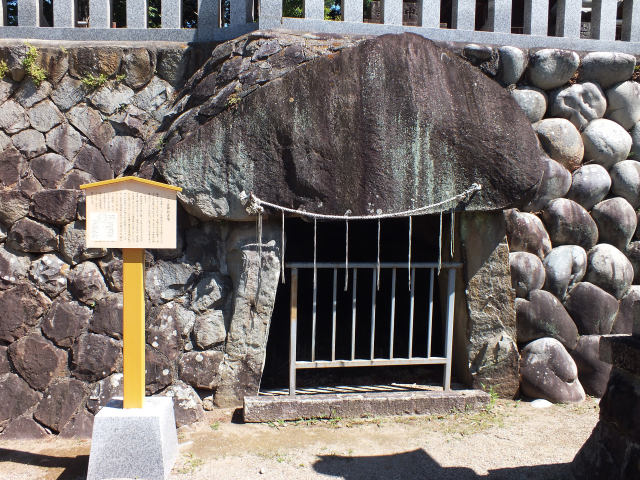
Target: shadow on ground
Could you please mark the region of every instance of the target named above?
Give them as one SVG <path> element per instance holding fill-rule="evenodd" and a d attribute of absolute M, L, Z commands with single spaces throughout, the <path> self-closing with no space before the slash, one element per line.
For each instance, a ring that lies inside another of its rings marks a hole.
<path fill-rule="evenodd" d="M 47 468 L 64 468 L 56 480 L 78 480 L 85 479 L 88 466 L 89 455 L 67 456 L 56 456 L 40 454 L 30 452 L 0 448 L 0 462 L 10 462 Z"/>
<path fill-rule="evenodd" d="M 385 456 L 357 457 L 347 457 L 335 455 L 319 456 L 319 460 L 312 466 L 316 472 L 349 480 L 370 480 L 374 479 L 395 480 L 504 480 L 564 480 L 572 478 L 570 464 L 562 464 L 542 465 L 508 468 L 492 470 L 486 475 L 478 475 L 471 469 L 463 467 L 443 467 L 421 448 L 410 452 Z"/>

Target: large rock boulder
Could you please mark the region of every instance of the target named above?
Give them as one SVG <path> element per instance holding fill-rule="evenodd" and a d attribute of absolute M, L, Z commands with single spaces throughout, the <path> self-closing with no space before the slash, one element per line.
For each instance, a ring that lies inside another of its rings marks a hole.
<path fill-rule="evenodd" d="M 177 381 L 161 393 L 162 396 L 173 397 L 173 402 L 174 414 L 177 427 L 194 423 L 204 419 L 204 412 L 200 398 L 196 392 L 188 385 L 181 381 Z"/>
<path fill-rule="evenodd" d="M 553 159 L 557 161 L 571 171 L 577 169 L 580 165 L 582 161 L 584 153 L 584 148 L 583 141 L 577 128 L 569 121 L 563 118 L 546 118 L 532 125 L 537 134 L 541 144 L 546 153 Z"/>
<path fill-rule="evenodd" d="M 633 160 L 624 160 L 617 163 L 612 167 L 610 172 L 612 184 L 612 193 L 625 199 L 629 202 L 634 209 L 640 208 L 640 162 Z"/>
<path fill-rule="evenodd" d="M 606 117 L 618 123 L 627 130 L 631 129 L 640 119 L 640 84 L 634 81 L 627 81 L 618 84 L 606 91 L 607 101 L 608 101 Z"/>
<path fill-rule="evenodd" d="M 632 76 L 636 62 L 635 56 L 633 55 L 615 52 L 591 52 L 584 56 L 582 60 L 580 79 L 582 81 L 589 81 L 598 83 L 602 88 L 606 89 L 617 83 L 627 80 Z"/>
<path fill-rule="evenodd" d="M 586 210 L 590 210 L 608 194 L 612 181 L 606 169 L 600 165 L 596 164 L 589 164 L 581 167 L 573 172 L 571 186 L 569 191 L 567 197 L 583 206 Z"/>
<path fill-rule="evenodd" d="M 496 78 L 505 86 L 516 84 L 524 72 L 528 62 L 528 56 L 526 52 L 518 48 L 510 46 L 505 46 L 498 48 L 498 70 Z"/>
<path fill-rule="evenodd" d="M 20 283 L 15 286 L 4 291 L 0 291 L 0 330 L 0 339 L 7 342 L 11 342 L 23 336 L 33 327 L 38 323 L 39 319 L 49 307 L 51 302 L 45 295 L 28 283 Z"/>
<path fill-rule="evenodd" d="M 550 200 L 565 196 L 571 187 L 572 179 L 571 173 L 562 165 L 558 162 L 549 158 L 543 158 L 544 168 L 541 183 L 536 196 L 523 210 L 527 211 L 534 212 L 544 209 Z"/>
<path fill-rule="evenodd" d="M 603 201 L 594 206 L 590 214 L 598 226 L 599 238 L 599 242 L 611 244 L 623 252 L 631 240 L 636 230 L 637 222 L 636 212 L 632 206 L 624 198 L 618 197 L 614 197 Z"/>
<path fill-rule="evenodd" d="M 611 332 L 613 334 L 633 334 L 634 319 L 640 319 L 640 286 L 636 285 L 632 285 L 620 301 L 618 312 L 612 327 Z"/>
<path fill-rule="evenodd" d="M 578 372 L 575 362 L 559 341 L 551 338 L 541 338 L 525 346 L 521 353 L 522 357 L 520 367 L 522 381 L 521 390 L 523 394 L 532 398 L 543 398 L 555 403 L 566 403 L 581 402 L 586 398 L 583 388 L 578 379 Z"/>
<path fill-rule="evenodd" d="M 184 187 L 179 197 L 187 212 L 202 219 L 247 219 L 243 194 L 252 191 L 260 198 L 280 204 L 326 213 L 344 212 L 349 208 L 355 215 L 378 211 L 397 211 L 441 201 L 444 192 L 456 195 L 478 182 L 484 189 L 471 198 L 466 210 L 492 210 L 525 204 L 533 195 L 541 177 L 540 151 L 526 116 L 515 107 L 510 94 L 465 61 L 418 35 L 383 35 L 305 64 L 227 105 L 205 124 L 193 127 L 184 139 L 166 149 L 156 163 L 167 182 Z M 168 131 L 169 138 L 186 118 L 196 112 L 185 112 Z M 219 72 L 215 68 L 201 83 L 216 84 Z M 518 142 L 512 139 L 517 130 Z"/>
<path fill-rule="evenodd" d="M 514 100 L 523 111 L 531 123 L 534 123 L 542 120 L 547 109 L 547 104 L 548 100 L 545 92 L 534 87 L 527 87 L 525 86 L 511 90 L 511 94 Z"/>
<path fill-rule="evenodd" d="M 598 118 L 602 118 L 606 110 L 606 99 L 602 90 L 597 84 L 588 82 L 587 83 L 575 84 L 554 93 L 551 98 L 549 112 L 550 116 L 565 118 L 572 122 L 578 130 L 582 130 L 590 121 Z"/>
<path fill-rule="evenodd" d="M 583 131 L 582 136 L 584 147 L 584 160 L 599 164 L 609 169 L 616 163 L 627 158 L 632 146 L 632 139 L 628 132 L 618 124 L 610 120 L 604 119 L 596 119 L 589 123 Z"/>
<path fill-rule="evenodd" d="M 17 418 L 35 406 L 42 396 L 30 388 L 28 384 L 17 375 L 12 373 L 7 373 L 0 376 L 0 393 L 2 400 L 0 403 L 0 424 L 4 423 L 8 420 Z"/>
<path fill-rule="evenodd" d="M 546 227 L 553 245 L 578 245 L 588 250 L 596 244 L 598 239 L 598 230 L 596 224 L 587 211 L 577 203 L 568 199 L 561 198 L 550 201 L 543 213 L 542 218 Z"/>
<path fill-rule="evenodd" d="M 77 303 L 60 297 L 51 307 L 45 316 L 41 326 L 45 336 L 61 347 L 70 347 L 88 324 L 92 313 L 90 309 Z"/>
<path fill-rule="evenodd" d="M 544 287 L 548 291 L 560 298 L 564 298 L 568 288 L 581 281 L 586 272 L 587 264 L 587 255 L 585 251 L 582 247 L 575 245 L 565 245 L 553 248 L 549 254 L 545 257 L 544 262 L 546 278 Z"/>
<path fill-rule="evenodd" d="M 546 90 L 550 90 L 561 86 L 568 82 L 577 70 L 579 65 L 579 55 L 573 51 L 553 49 L 543 49 L 537 51 L 530 56 L 528 71 L 530 81 L 537 87 Z"/>
<path fill-rule="evenodd" d="M 613 295 L 617 298 L 621 298 L 631 284 L 634 276 L 633 267 L 625 255 L 615 247 L 611 245 L 602 243 L 596 246 L 588 252 L 588 266 L 585 281 L 590 282 L 602 288 Z"/>
<path fill-rule="evenodd" d="M 524 344 L 533 340 L 545 337 L 551 337 L 558 340 L 569 349 L 574 349 L 578 338 L 578 331 L 573 321 L 559 300 L 552 294 L 543 290 L 533 290 L 529 296 L 529 300 L 518 298 L 516 302 L 517 336 L 518 343 Z"/>
<path fill-rule="evenodd" d="M 586 335 L 581 336 L 575 348 L 571 353 L 578 369 L 578 377 L 585 390 L 588 394 L 599 398 L 602 397 L 606 389 L 611 369 L 611 365 L 600 360 L 599 351 L 600 335 Z"/>
<path fill-rule="evenodd" d="M 8 351 L 12 362 L 16 370 L 29 384 L 33 388 L 39 390 L 44 390 L 54 378 L 67 375 L 67 365 L 68 359 L 65 351 L 56 347 L 39 334 L 34 333 L 16 341 L 10 345 Z"/>
<path fill-rule="evenodd" d="M 539 257 L 533 254 L 526 252 L 513 252 L 509 254 L 509 260 L 511 275 L 512 285 L 516 292 L 517 297 L 526 298 L 532 290 L 541 289 L 545 282 L 545 270 Z"/>
<path fill-rule="evenodd" d="M 531 253 L 543 258 L 551 249 L 551 241 L 547 232 L 541 220 L 535 215 L 530 213 L 520 212 L 514 209 L 505 211 L 506 231 L 509 243 L 509 247 L 512 252 L 522 251 Z"/>
<path fill-rule="evenodd" d="M 570 291 L 565 301 L 565 306 L 578 328 L 579 333 L 584 335 L 597 334 L 608 334 L 610 332 L 618 310 L 618 303 L 616 298 L 597 286 L 587 282 L 580 282 Z"/>

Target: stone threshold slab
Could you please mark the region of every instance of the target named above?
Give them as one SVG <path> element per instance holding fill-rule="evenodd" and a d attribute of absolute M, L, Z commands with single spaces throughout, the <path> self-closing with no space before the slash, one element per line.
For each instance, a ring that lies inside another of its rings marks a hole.
<path fill-rule="evenodd" d="M 489 393 L 478 390 L 454 390 L 450 391 L 414 391 L 331 394 L 299 395 L 292 397 L 287 395 L 277 396 L 244 396 L 244 421 L 248 423 L 267 422 L 282 420 L 296 420 L 314 418 L 358 418 L 368 416 L 414 415 L 446 414 L 451 412 L 478 409 L 488 404 L 490 399 Z"/>

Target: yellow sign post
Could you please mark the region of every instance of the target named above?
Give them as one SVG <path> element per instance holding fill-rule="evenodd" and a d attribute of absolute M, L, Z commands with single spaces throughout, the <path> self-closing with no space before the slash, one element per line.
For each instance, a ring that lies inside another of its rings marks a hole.
<path fill-rule="evenodd" d="M 145 388 L 145 309 L 144 286 L 144 248 L 176 248 L 177 201 L 176 196 L 181 188 L 135 177 L 124 177 L 116 179 L 81 185 L 86 192 L 86 248 L 121 248 L 123 253 L 123 355 L 124 393 L 123 408 L 143 408 Z"/>

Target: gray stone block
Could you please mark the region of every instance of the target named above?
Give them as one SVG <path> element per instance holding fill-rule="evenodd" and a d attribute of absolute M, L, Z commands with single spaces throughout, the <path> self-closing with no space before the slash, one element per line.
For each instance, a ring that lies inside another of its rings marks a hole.
<path fill-rule="evenodd" d="M 142 409 L 122 409 L 122 398 L 115 398 L 95 416 L 87 480 L 97 480 L 119 478 L 133 478 L 149 480 L 167 479 L 175 461 L 178 448 L 172 399 L 167 397 L 146 397 Z"/>

